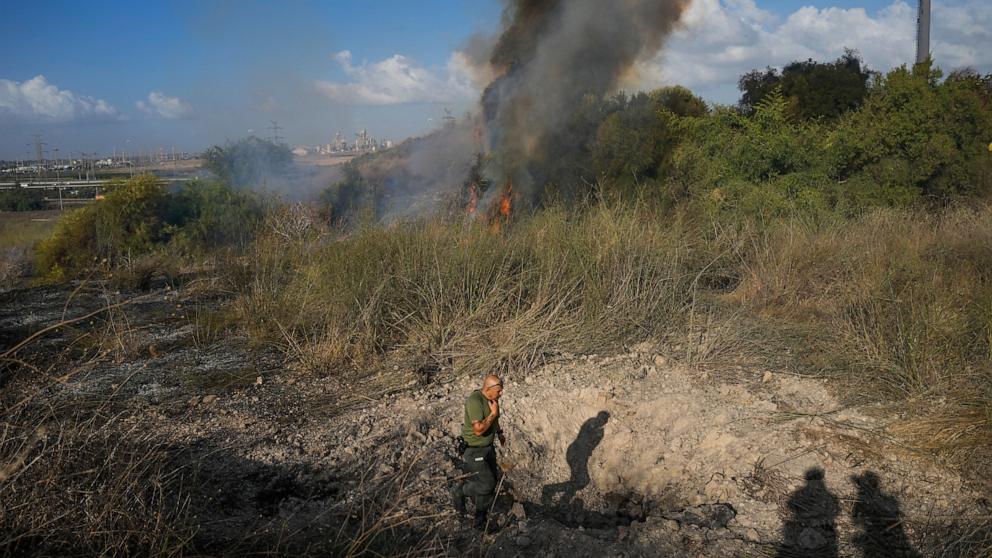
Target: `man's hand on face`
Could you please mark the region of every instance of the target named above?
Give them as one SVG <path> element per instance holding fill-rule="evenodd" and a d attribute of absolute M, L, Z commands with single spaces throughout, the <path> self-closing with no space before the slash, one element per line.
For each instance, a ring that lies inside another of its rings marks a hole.
<path fill-rule="evenodd" d="M 490 414 L 495 417 L 499 417 L 499 403 L 495 400 L 488 400 L 489 410 L 490 408 Z"/>

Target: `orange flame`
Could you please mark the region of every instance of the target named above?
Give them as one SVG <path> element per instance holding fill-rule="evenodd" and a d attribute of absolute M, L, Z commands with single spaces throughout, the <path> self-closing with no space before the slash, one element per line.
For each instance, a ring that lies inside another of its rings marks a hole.
<path fill-rule="evenodd" d="M 470 183 L 468 190 L 468 202 L 466 208 L 466 212 L 469 219 L 474 219 L 476 216 L 478 200 L 478 189 L 476 183 Z"/>
<path fill-rule="evenodd" d="M 512 183 L 507 182 L 505 191 L 500 199 L 499 210 L 500 215 L 505 219 L 510 218 L 512 191 Z"/>
<path fill-rule="evenodd" d="M 491 212 L 490 227 L 492 232 L 497 233 L 501 231 L 504 226 L 508 224 L 511 216 L 512 202 L 512 196 L 513 192 L 512 183 L 507 182 L 503 192 L 494 208 L 493 214 Z"/>

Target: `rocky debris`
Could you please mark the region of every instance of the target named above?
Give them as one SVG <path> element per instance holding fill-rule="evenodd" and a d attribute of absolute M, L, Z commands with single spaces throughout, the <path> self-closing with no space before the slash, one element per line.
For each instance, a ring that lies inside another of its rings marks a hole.
<path fill-rule="evenodd" d="M 511 513 L 518 521 L 522 521 L 526 519 L 526 512 L 523 505 L 519 502 L 515 502 L 511 508 Z"/>
<path fill-rule="evenodd" d="M 590 535 L 586 530 L 570 529 L 550 519 L 546 519 L 529 526 L 526 533 L 518 534 L 508 530 L 499 533 L 484 554 L 487 558 L 496 558 L 524 556 L 529 557 L 596 558 L 618 555 L 618 549 L 613 544 Z"/>
<path fill-rule="evenodd" d="M 731 505 L 719 503 L 691 507 L 675 512 L 665 512 L 660 515 L 666 519 L 677 522 L 680 526 L 689 525 L 710 529 L 724 529 L 736 515 L 736 511 Z"/>

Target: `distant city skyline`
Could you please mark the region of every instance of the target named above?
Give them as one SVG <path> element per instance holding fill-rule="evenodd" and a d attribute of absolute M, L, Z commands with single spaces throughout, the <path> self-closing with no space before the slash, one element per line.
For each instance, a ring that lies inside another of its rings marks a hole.
<path fill-rule="evenodd" d="M 20 2 L 6 0 L 0 28 L 0 159 L 34 159 L 33 134 L 40 134 L 47 145 L 47 158 L 66 158 L 81 151 L 108 156 L 115 152 L 196 151 L 252 134 L 267 138 L 272 119 L 278 121 L 287 145 L 330 144 L 338 131 L 350 140 L 359 129 L 396 142 L 441 126 L 447 108 L 457 116 L 474 109 L 483 82 L 463 53 L 498 30 L 502 3 L 498 0 L 440 0 L 424 3 L 384 0 L 377 2 L 212 2 L 128 3 Z M 808 59 L 833 60 L 850 47 L 859 51 L 871 69 L 885 71 L 914 59 L 916 3 L 899 0 L 839 0 L 796 3 L 782 0 L 695 0 L 683 17 L 683 25 L 658 56 L 637 66 L 636 78 L 622 85 L 627 90 L 681 84 L 713 103 L 731 104 L 737 101 L 736 79 L 748 70 Z M 967 65 L 982 73 L 992 73 L 992 4 L 985 0 L 934 0 L 931 48 L 937 65 L 947 72 Z"/>

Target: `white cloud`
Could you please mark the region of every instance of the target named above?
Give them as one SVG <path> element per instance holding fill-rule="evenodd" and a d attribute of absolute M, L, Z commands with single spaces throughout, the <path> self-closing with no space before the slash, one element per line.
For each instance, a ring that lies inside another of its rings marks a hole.
<path fill-rule="evenodd" d="M 364 62 L 354 66 L 349 50 L 336 53 L 335 58 L 349 79 L 347 83 L 316 81 L 314 86 L 326 97 L 345 104 L 360 105 L 387 105 L 422 102 L 444 102 L 463 101 L 476 98 L 479 90 L 478 75 L 469 63 L 467 57 L 459 52 L 453 53 L 449 59 L 442 75 L 418 65 L 408 57 L 398 54 L 377 62 Z"/>
<path fill-rule="evenodd" d="M 119 119 L 120 115 L 116 108 L 102 100 L 76 94 L 71 91 L 62 89 L 48 82 L 42 74 L 23 82 L 0 79 L 0 114 L 6 114 L 16 118 L 31 121 L 56 122 L 65 122 L 82 119 Z"/>
<path fill-rule="evenodd" d="M 736 84 L 741 75 L 753 69 L 782 66 L 796 60 L 830 61 L 842 56 L 846 47 L 857 50 L 871 69 L 885 72 L 901 64 L 912 63 L 915 57 L 916 2 L 896 0 L 874 14 L 862 9 L 801 7 L 783 17 L 760 7 L 761 0 L 692 0 L 681 25 L 659 56 L 639 64 L 636 72 L 623 85 L 624 89 L 651 88 L 672 84 L 683 84 L 710 101 L 734 104 L 740 96 Z M 322 94 L 341 103 L 357 105 L 384 105 L 417 102 L 446 102 L 475 100 L 488 80 L 487 68 L 474 66 L 463 52 L 453 52 L 444 69 L 430 70 L 399 54 L 380 61 L 353 63 L 351 52 L 343 51 L 334 56 L 349 79 L 343 82 L 316 81 L 315 85 Z M 946 72 L 968 65 L 983 73 L 992 72 L 992 13 L 987 0 L 934 0 L 932 10 L 931 48 L 936 64 Z"/>
<path fill-rule="evenodd" d="M 142 111 L 152 115 L 156 115 L 164 119 L 178 119 L 186 117 L 192 114 L 192 108 L 189 103 L 176 97 L 170 97 L 161 92 L 153 91 L 148 94 L 147 101 L 137 101 L 136 106 Z"/>
<path fill-rule="evenodd" d="M 668 84 L 681 84 L 714 101 L 733 104 L 740 95 L 736 87 L 739 76 L 755 68 L 780 67 L 795 60 L 829 61 L 841 56 L 846 48 L 858 49 L 869 68 L 886 71 L 901 64 L 913 62 L 915 55 L 916 8 L 902 0 L 896 0 L 873 15 L 860 8 L 853 9 L 801 7 L 783 19 L 758 7 L 754 0 L 694 0 L 683 19 L 684 27 L 677 31 L 659 57 L 639 65 L 637 86 L 652 87 Z M 992 72 L 992 11 L 985 0 L 934 1 L 932 11 L 931 49 L 937 65 L 946 71 L 970 65 L 982 72 Z"/>

